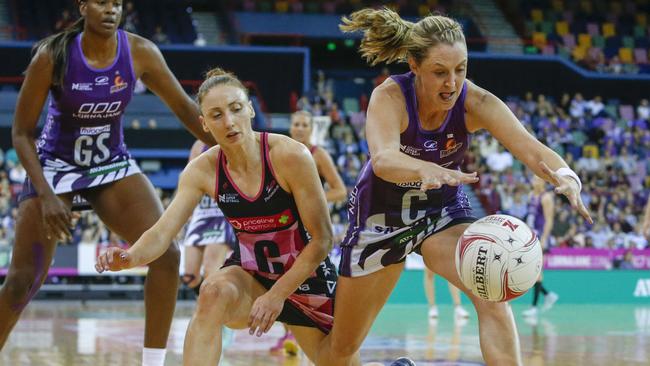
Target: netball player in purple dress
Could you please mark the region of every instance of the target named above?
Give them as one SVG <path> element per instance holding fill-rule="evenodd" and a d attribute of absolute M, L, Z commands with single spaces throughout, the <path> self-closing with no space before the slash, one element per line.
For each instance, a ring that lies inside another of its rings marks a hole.
<path fill-rule="evenodd" d="M 123 141 L 122 116 L 131 98 L 136 80 L 140 79 L 167 104 L 183 123 L 198 137 L 210 143 L 213 139 L 200 128 L 198 107 L 185 93 L 168 68 L 160 52 L 153 43 L 139 36 L 118 30 L 122 9 L 122 1 L 79 0 L 79 10 L 82 17 L 69 28 L 38 43 L 19 94 L 12 131 L 13 144 L 28 175 L 20 199 L 16 235 L 10 268 L 0 294 L 0 347 L 3 345 L 25 306 L 36 293 L 46 277 L 58 241 L 70 235 L 72 197 L 78 194 L 85 198 L 110 230 L 132 243 L 161 216 L 163 208 L 151 184 L 131 158 Z M 179 258 L 179 248 L 173 243 L 157 260 L 150 264 L 145 287 L 146 320 L 143 359 L 143 365 L 162 366 L 177 293 Z M 35 146 L 33 138 L 41 109 L 50 94 L 47 119 Z"/>
<path fill-rule="evenodd" d="M 169 240 L 177 234 L 204 193 L 213 197 L 236 232 L 239 244 L 227 260 L 223 268 L 203 281 L 195 312 L 189 325 L 184 344 L 184 365 L 217 365 L 221 352 L 222 327 L 249 328 L 249 332 L 259 336 L 268 331 L 276 319 L 287 324 L 308 357 L 313 360 L 333 322 L 333 298 L 336 285 L 335 268 L 327 256 L 332 245 L 332 229 L 325 198 L 314 162 L 305 146 L 285 136 L 254 132 L 250 126 L 254 112 L 245 88 L 234 75 L 215 69 L 208 74 L 198 93 L 204 127 L 212 133 L 219 145 L 205 152 L 191 162 L 181 175 L 177 194 L 159 221 L 128 250 L 113 248 L 98 258 L 97 271 L 120 270 L 150 262 L 163 253 Z"/>
<path fill-rule="evenodd" d="M 208 195 L 204 195 L 200 202 L 195 208 L 187 225 L 183 243 L 185 252 L 184 265 L 184 273 L 181 278 L 184 283 L 198 294 L 199 287 L 203 278 L 218 270 L 222 265 L 234 242 L 234 233 L 232 227 L 227 221 L 214 199 Z M 191 150 L 189 162 L 207 150 L 209 146 L 197 139 Z M 203 275 L 200 273 L 203 267 Z"/>
<path fill-rule="evenodd" d="M 536 176 L 532 176 L 531 184 L 533 189 L 529 196 L 528 211 L 526 218 L 526 223 L 536 234 L 540 239 L 540 243 L 543 250 L 548 249 L 550 237 L 554 222 L 555 206 L 553 193 L 546 190 L 546 181 Z M 532 306 L 523 312 L 523 315 L 529 317 L 536 317 L 539 313 L 537 305 L 540 293 L 544 295 L 544 304 L 541 309 L 544 311 L 549 310 L 560 297 L 554 292 L 549 291 L 542 285 L 543 273 L 542 272 L 534 285 L 533 294 Z"/>
<path fill-rule="evenodd" d="M 307 111 L 299 111 L 291 114 L 291 123 L 289 133 L 293 139 L 302 143 L 309 149 L 316 163 L 317 169 L 322 181 L 327 184 L 325 192 L 326 198 L 328 202 L 334 202 L 343 201 L 347 195 L 347 190 L 334 162 L 328 152 L 324 148 L 311 144 L 311 137 L 313 129 L 313 117 L 311 113 Z"/>
<path fill-rule="evenodd" d="M 488 365 L 521 365 L 519 343 L 513 316 L 508 303 L 487 302 L 476 297 L 461 284 L 454 262 L 456 242 L 467 226 L 475 219 L 462 185 L 478 181 L 476 174 L 460 172 L 459 167 L 469 143 L 469 134 L 485 128 L 536 174 L 555 185 L 558 193 L 565 194 L 574 207 L 589 221 L 589 215 L 580 198 L 581 181 L 559 156 L 530 135 L 503 102 L 489 92 L 466 79 L 467 51 L 464 35 L 459 23 L 444 16 L 431 15 L 415 23 L 402 20 L 397 13 L 385 8 L 361 10 L 344 19 L 343 31 L 364 31 L 360 52 L 373 65 L 380 62 L 407 61 L 411 72 L 392 76 L 374 90 L 368 108 L 366 132 L 371 158 L 363 168 L 349 199 L 349 229 L 343 242 L 335 311 L 335 324 L 318 358 L 321 363 L 342 366 L 355 364 L 350 358 L 360 347 L 374 320 L 392 291 L 403 269 L 405 257 L 413 251 L 421 254 L 427 267 L 464 291 L 471 300 L 478 314 L 481 350 Z"/>

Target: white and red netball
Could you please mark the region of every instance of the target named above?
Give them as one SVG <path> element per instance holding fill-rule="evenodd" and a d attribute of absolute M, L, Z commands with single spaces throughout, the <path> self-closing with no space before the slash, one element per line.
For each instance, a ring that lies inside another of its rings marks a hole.
<path fill-rule="evenodd" d="M 463 284 L 477 296 L 485 300 L 498 302 L 507 301 L 522 295 L 535 284 L 542 268 L 543 256 L 541 247 L 538 237 L 525 223 L 514 217 L 506 215 L 491 215 L 472 223 L 458 240 L 455 258 L 457 271 Z"/>

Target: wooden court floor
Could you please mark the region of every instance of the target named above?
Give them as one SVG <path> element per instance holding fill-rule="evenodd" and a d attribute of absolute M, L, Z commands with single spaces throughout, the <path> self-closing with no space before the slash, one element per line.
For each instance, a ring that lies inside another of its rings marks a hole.
<path fill-rule="evenodd" d="M 15 366 L 103 365 L 139 366 L 144 323 L 142 303 L 135 301 L 105 301 L 89 302 L 37 301 L 29 305 L 0 355 L 0 365 Z M 558 366 L 581 365 L 597 366 L 650 365 L 650 306 L 618 305 L 581 305 L 559 304 L 535 321 L 525 320 L 520 314 L 524 307 L 514 306 L 521 341 L 524 364 L 534 366 Z M 416 361 L 418 366 L 434 365 L 441 366 L 483 365 L 479 345 L 477 320 L 475 316 L 465 321 L 454 321 L 451 306 L 441 305 L 439 321 L 432 323 L 428 321 L 425 305 L 388 305 L 381 313 L 362 349 L 363 362 L 375 361 L 388 365 L 392 359 L 407 355 Z M 279 354 L 271 354 L 268 350 L 281 334 L 281 328 L 276 326 L 264 337 L 257 339 L 242 331 L 229 333 L 225 340 L 225 353 L 221 364 L 228 366 L 284 365 L 295 366 L 310 365 L 304 356 L 292 357 Z M 180 365 L 183 339 L 188 321 L 194 306 L 194 302 L 179 302 L 170 338 L 166 365 Z"/>

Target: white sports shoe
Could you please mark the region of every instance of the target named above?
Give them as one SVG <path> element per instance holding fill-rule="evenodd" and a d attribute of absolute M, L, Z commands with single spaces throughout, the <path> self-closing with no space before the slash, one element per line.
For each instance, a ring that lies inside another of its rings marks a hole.
<path fill-rule="evenodd" d="M 469 313 L 460 305 L 454 307 L 454 316 L 457 318 L 469 318 Z"/>
<path fill-rule="evenodd" d="M 535 317 L 538 315 L 539 311 L 538 311 L 537 307 L 532 307 L 522 312 L 522 314 L 526 317 Z"/>
<path fill-rule="evenodd" d="M 557 301 L 559 299 L 559 295 L 553 292 L 549 292 L 544 298 L 544 303 L 542 307 L 542 311 L 546 311 L 550 310 Z"/>
<path fill-rule="evenodd" d="M 428 315 L 429 318 L 438 318 L 438 311 L 437 306 L 433 306 L 429 308 Z"/>

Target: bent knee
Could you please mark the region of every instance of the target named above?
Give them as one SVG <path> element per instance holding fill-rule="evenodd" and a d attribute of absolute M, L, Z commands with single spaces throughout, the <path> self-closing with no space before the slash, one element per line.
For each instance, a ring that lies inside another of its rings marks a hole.
<path fill-rule="evenodd" d="M 342 337 L 333 337 L 331 341 L 331 352 L 333 357 L 337 359 L 342 358 L 349 358 L 353 356 L 360 348 L 363 340 L 359 340 L 346 338 Z"/>
<path fill-rule="evenodd" d="M 511 308 L 509 302 L 495 302 L 487 301 L 482 299 L 476 298 L 477 299 L 472 299 L 478 314 L 506 315 L 507 315 L 511 312 Z"/>
<path fill-rule="evenodd" d="M 200 291 L 200 295 L 197 301 L 197 311 L 201 310 L 205 310 L 216 307 L 223 308 L 227 308 L 238 301 L 239 295 L 239 291 L 233 283 L 223 280 L 214 280 L 212 281 L 205 281 L 201 284 Z"/>

